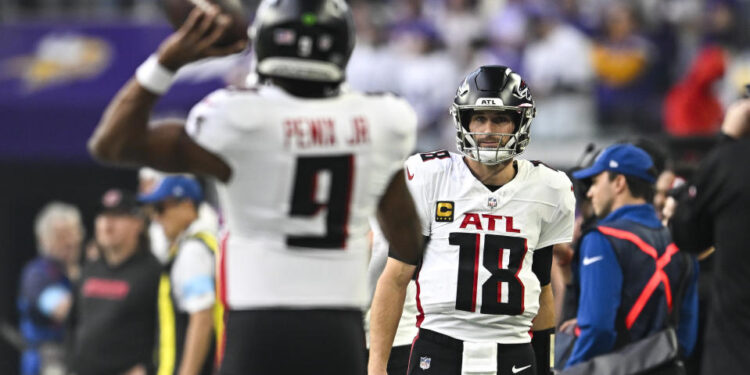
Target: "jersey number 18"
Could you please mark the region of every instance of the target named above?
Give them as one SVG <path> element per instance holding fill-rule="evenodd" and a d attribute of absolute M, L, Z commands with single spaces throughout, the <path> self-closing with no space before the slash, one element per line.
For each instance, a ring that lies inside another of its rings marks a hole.
<path fill-rule="evenodd" d="M 484 247 L 480 249 L 482 234 L 474 233 L 450 233 L 449 244 L 459 246 L 459 261 L 455 309 L 472 312 L 476 312 L 480 251 L 482 251 L 483 267 L 492 274 L 481 286 L 482 300 L 480 313 L 500 315 L 517 315 L 524 312 L 524 285 L 518 277 L 527 248 L 525 238 L 490 234 L 484 235 Z"/>

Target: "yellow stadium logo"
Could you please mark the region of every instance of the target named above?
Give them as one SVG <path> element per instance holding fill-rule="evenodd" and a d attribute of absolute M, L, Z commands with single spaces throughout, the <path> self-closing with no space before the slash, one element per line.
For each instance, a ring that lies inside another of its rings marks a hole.
<path fill-rule="evenodd" d="M 46 35 L 39 40 L 32 54 L 16 57 L 0 62 L 0 78 L 20 78 L 23 82 L 27 93 L 33 92 L 48 87 L 74 81 L 94 78 L 103 72 L 110 64 L 112 57 L 112 49 L 109 43 L 103 39 L 74 33 L 62 33 L 54 32 Z"/>

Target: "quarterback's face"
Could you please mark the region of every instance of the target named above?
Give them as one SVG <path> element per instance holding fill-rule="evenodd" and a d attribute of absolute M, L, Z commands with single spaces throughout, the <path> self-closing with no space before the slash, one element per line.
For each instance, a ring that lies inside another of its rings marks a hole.
<path fill-rule="evenodd" d="M 608 215 L 611 211 L 615 196 L 614 181 L 610 181 L 609 172 L 605 171 L 593 177 L 591 186 L 587 193 L 587 197 L 591 199 L 591 203 L 593 207 L 596 216 L 602 218 Z"/>
<path fill-rule="evenodd" d="M 497 111 L 475 111 L 471 117 L 469 125 L 469 131 L 476 133 L 498 133 L 509 134 L 513 133 L 514 125 L 512 117 L 505 113 Z M 501 145 L 505 145 L 511 136 L 503 136 L 501 140 L 497 135 L 486 134 L 484 135 L 475 135 L 474 137 L 478 147 L 496 148 Z"/>

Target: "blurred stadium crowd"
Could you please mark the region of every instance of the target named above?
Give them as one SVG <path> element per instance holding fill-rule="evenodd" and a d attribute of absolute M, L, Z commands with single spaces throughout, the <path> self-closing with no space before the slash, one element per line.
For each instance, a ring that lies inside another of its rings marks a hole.
<path fill-rule="evenodd" d="M 559 0 L 434 0 L 372 1 L 352 1 L 359 41 L 349 66 L 349 81 L 352 87 L 362 90 L 395 92 L 406 98 L 417 110 L 420 120 L 419 150 L 453 147 L 453 133 L 446 107 L 453 95 L 444 88 L 454 86 L 466 73 L 483 64 L 500 64 L 512 67 L 527 79 L 540 109 L 532 131 L 536 138 L 565 138 L 631 134 L 665 134 L 682 137 L 711 135 L 717 131 L 724 107 L 741 94 L 744 84 L 750 77 L 750 2 L 743 0 Z M 16 21 L 30 19 L 90 19 L 125 18 L 144 23 L 164 23 L 159 2 L 152 0 L 1 0 L 0 21 Z M 244 1 L 248 10 L 254 9 L 258 1 Z"/>

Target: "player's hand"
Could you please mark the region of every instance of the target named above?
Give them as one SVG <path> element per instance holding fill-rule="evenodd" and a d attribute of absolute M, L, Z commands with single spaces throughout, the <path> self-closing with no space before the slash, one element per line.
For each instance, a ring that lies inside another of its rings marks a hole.
<path fill-rule="evenodd" d="M 158 49 L 159 63 L 168 69 L 175 71 L 189 63 L 206 57 L 230 55 L 242 51 L 247 43 L 246 39 L 227 46 L 219 47 L 214 45 L 223 35 L 231 25 L 231 19 L 226 15 L 221 14 L 218 6 L 214 5 L 205 9 L 196 6 L 188 16 L 183 25 L 165 40 Z"/>
<path fill-rule="evenodd" d="M 664 206 L 662 210 L 662 218 L 663 216 L 662 223 L 663 225 L 668 226 L 669 222 L 674 214 L 675 211 L 678 204 L 677 200 L 673 196 L 668 196 L 665 201 Z"/>
<path fill-rule="evenodd" d="M 737 139 L 750 136 L 750 99 L 743 99 L 732 104 L 727 111 L 721 129 L 723 133 Z"/>
<path fill-rule="evenodd" d="M 71 294 L 68 292 L 52 311 L 52 317 L 54 321 L 59 322 L 64 322 L 67 317 L 69 313 L 73 303 L 73 299 Z"/>
<path fill-rule="evenodd" d="M 562 243 L 561 244 L 557 244 L 553 246 L 553 254 L 554 258 L 559 266 L 564 266 L 568 265 L 571 261 L 574 255 L 574 250 L 570 243 Z"/>
<path fill-rule="evenodd" d="M 559 331 L 571 335 L 575 335 L 575 329 L 577 325 L 577 319 L 575 318 L 566 321 L 560 325 Z"/>

